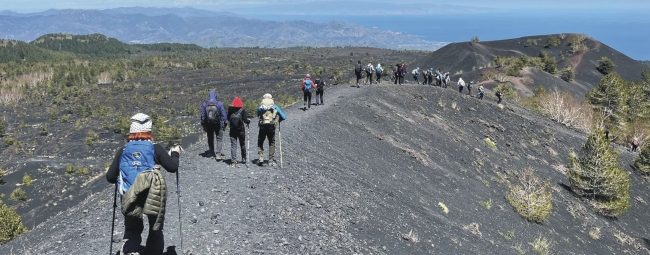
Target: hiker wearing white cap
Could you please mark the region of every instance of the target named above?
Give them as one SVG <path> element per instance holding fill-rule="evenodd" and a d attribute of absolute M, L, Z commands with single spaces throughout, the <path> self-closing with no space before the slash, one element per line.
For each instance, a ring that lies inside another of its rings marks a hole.
<path fill-rule="evenodd" d="M 259 118 L 258 126 L 259 124 L 258 144 L 258 155 L 259 153 L 258 164 L 261 165 L 264 163 L 264 152 L 263 145 L 265 140 L 268 139 L 269 147 L 269 160 L 268 162 L 271 167 L 275 165 L 274 155 L 275 153 L 275 132 L 276 126 L 279 126 L 279 122 L 286 120 L 286 116 L 283 112 L 280 106 L 275 105 L 273 100 L 270 94 L 266 94 L 257 110 L 257 114 Z M 268 98 L 265 96 L 268 95 Z"/>
<path fill-rule="evenodd" d="M 124 242 L 123 250 L 124 254 L 130 254 L 140 252 L 142 239 L 141 235 L 144 228 L 142 215 L 146 215 L 149 222 L 149 227 L 145 250 L 145 254 L 162 254 L 164 247 L 163 229 L 166 195 L 166 186 L 164 176 L 156 165 L 162 166 L 167 172 L 174 173 L 178 171 L 180 151 L 180 146 L 172 147 L 169 154 L 162 145 L 153 143 L 151 118 L 147 114 L 139 113 L 131 118 L 130 132 L 126 145 L 118 150 L 106 174 L 107 182 L 116 184 L 116 191 L 122 196 L 121 203 L 122 212 L 124 216 Z"/>

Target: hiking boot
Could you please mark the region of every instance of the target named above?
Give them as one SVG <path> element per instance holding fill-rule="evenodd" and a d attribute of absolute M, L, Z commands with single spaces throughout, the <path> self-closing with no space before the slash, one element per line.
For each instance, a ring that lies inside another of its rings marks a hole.
<path fill-rule="evenodd" d="M 221 161 L 223 158 L 221 154 L 220 153 L 215 155 L 215 159 L 218 161 Z"/>
<path fill-rule="evenodd" d="M 243 158 L 242 161 L 243 164 L 247 164 L 247 159 L 245 158 Z"/>
<path fill-rule="evenodd" d="M 276 166 L 276 162 L 274 161 L 270 161 L 269 164 L 269 166 L 273 167 Z"/>

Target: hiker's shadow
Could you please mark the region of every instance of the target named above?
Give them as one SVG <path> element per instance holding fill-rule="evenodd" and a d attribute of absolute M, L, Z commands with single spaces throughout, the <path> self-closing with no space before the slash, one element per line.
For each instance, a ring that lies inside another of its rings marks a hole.
<path fill-rule="evenodd" d="M 178 255 L 178 254 L 175 249 L 176 249 L 176 246 L 168 246 L 166 251 L 162 254 L 165 255 Z"/>
<path fill-rule="evenodd" d="M 205 158 L 210 158 L 214 157 L 214 153 L 213 155 L 209 150 L 206 150 L 205 152 L 198 154 L 201 156 Z"/>

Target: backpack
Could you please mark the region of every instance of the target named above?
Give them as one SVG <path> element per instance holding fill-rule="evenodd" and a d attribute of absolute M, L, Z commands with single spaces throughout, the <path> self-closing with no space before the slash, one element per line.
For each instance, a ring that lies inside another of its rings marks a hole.
<path fill-rule="evenodd" d="M 277 115 L 277 111 L 275 109 L 274 105 L 266 106 L 268 105 L 262 105 L 262 113 L 260 117 L 260 125 L 275 125 L 275 119 Z M 264 107 L 270 107 L 268 108 L 264 109 L 266 108 Z"/>
<path fill-rule="evenodd" d="M 230 119 L 229 123 L 232 131 L 234 129 L 238 130 L 242 128 L 243 124 L 242 118 L 241 113 L 242 115 L 243 107 L 236 112 L 230 115 Z"/>
<path fill-rule="evenodd" d="M 376 72 L 377 74 L 381 74 L 383 71 L 384 70 L 380 67 L 376 67 Z"/>
<path fill-rule="evenodd" d="M 220 124 L 221 120 L 221 112 L 218 108 L 216 102 L 207 101 L 205 109 L 206 115 L 206 122 L 210 124 Z"/>
<path fill-rule="evenodd" d="M 361 64 L 357 64 L 355 68 L 355 72 L 360 73 L 362 69 Z"/>
<path fill-rule="evenodd" d="M 317 79 L 313 82 L 317 85 L 317 91 L 322 91 L 324 90 L 325 82 L 319 79 Z"/>
<path fill-rule="evenodd" d="M 416 69 L 415 68 L 412 72 L 413 75 L 418 75 L 418 70 Z"/>
<path fill-rule="evenodd" d="M 313 87 L 313 82 L 310 80 L 304 80 L 304 89 L 302 90 L 307 91 L 311 91 Z"/>
<path fill-rule="evenodd" d="M 120 170 L 117 184 L 119 188 L 118 191 L 120 195 L 124 195 L 128 191 L 135 181 L 138 174 L 144 171 L 154 169 L 155 161 L 154 144 L 150 141 L 135 140 L 127 143 L 120 158 L 119 168 Z"/>
<path fill-rule="evenodd" d="M 366 66 L 366 73 L 370 74 L 374 71 L 373 70 L 372 66 Z"/>

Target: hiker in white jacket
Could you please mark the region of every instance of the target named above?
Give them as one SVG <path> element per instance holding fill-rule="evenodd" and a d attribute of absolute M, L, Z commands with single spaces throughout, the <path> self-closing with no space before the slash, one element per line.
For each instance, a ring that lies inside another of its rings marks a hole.
<path fill-rule="evenodd" d="M 459 91 L 459 93 L 462 93 L 463 89 L 465 85 L 465 83 L 463 79 L 461 78 L 460 77 L 457 84 Z"/>

